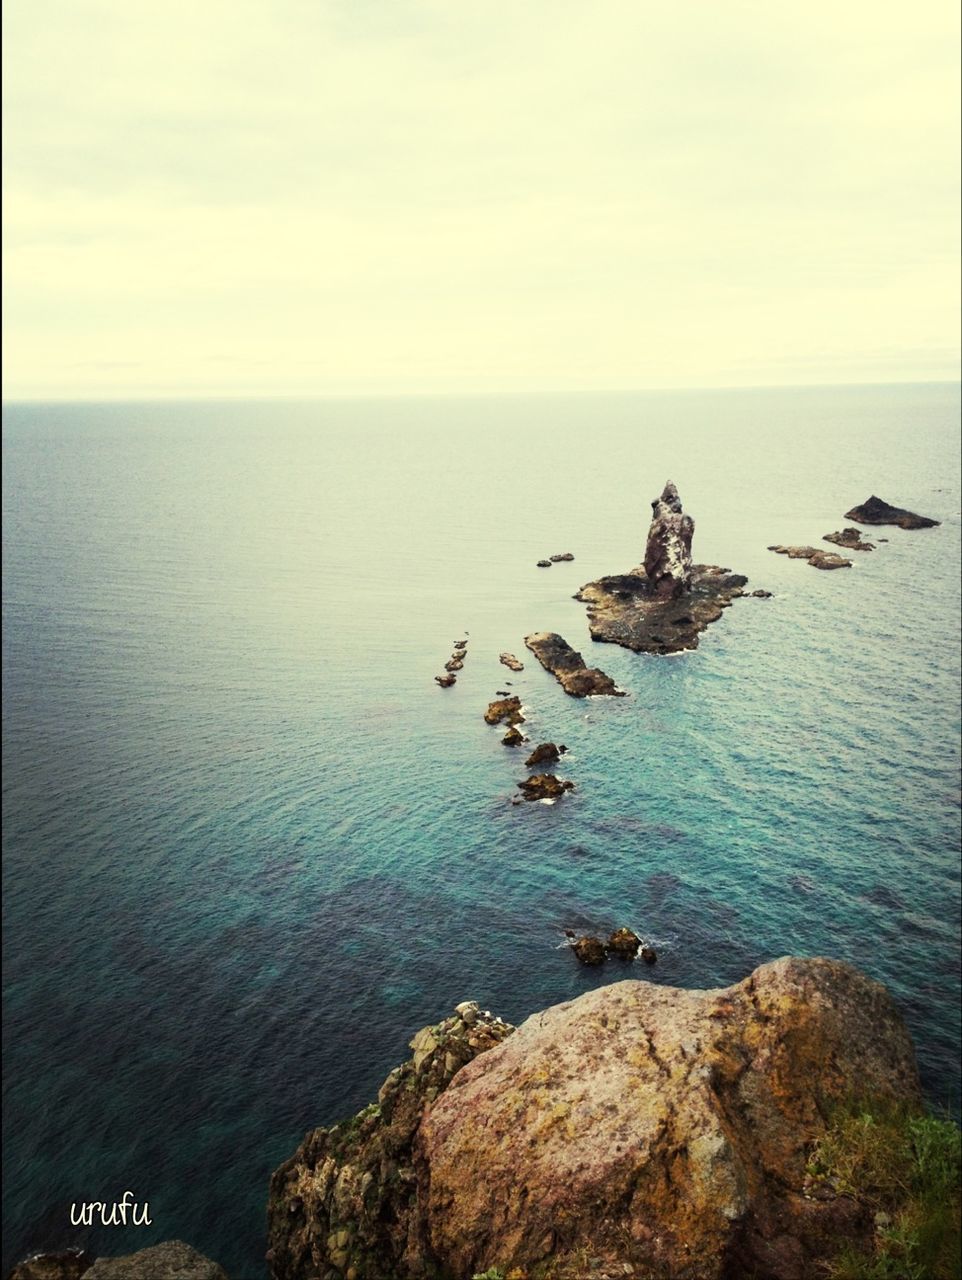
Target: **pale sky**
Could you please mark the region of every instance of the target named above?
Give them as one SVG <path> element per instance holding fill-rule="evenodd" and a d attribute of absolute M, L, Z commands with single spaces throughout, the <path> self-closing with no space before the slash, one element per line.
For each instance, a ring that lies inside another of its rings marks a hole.
<path fill-rule="evenodd" d="M 5 384 L 7 397 L 115 397 L 613 389 L 957 378 L 958 374 L 959 242 L 958 7 L 954 0 L 661 0 L 5 0 L 6 235 Z"/>

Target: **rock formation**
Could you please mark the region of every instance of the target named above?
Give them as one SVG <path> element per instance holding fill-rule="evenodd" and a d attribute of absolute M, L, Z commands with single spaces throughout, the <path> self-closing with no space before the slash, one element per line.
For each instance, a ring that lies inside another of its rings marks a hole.
<path fill-rule="evenodd" d="M 569 562 L 575 559 L 574 555 L 569 552 L 556 554 L 549 556 L 550 561 L 554 563 L 565 562 Z"/>
<path fill-rule="evenodd" d="M 578 938 L 572 943 L 572 949 L 580 962 L 588 966 L 598 966 L 604 963 L 606 956 L 605 945 L 600 938 L 585 935 Z"/>
<path fill-rule="evenodd" d="M 901 508 L 896 508 L 873 494 L 866 502 L 846 512 L 844 518 L 863 524 L 876 525 L 896 525 L 904 529 L 914 530 L 939 526 L 940 522 L 931 518 L 925 517 Z"/>
<path fill-rule="evenodd" d="M 675 599 L 691 588 L 692 578 L 691 545 L 695 526 L 692 518 L 684 513 L 676 486 L 668 480 L 660 497 L 652 502 L 653 516 L 647 539 L 644 566 L 649 592 L 652 598 L 663 600 Z"/>
<path fill-rule="evenodd" d="M 626 927 L 621 927 L 610 934 L 606 948 L 607 952 L 625 959 L 633 959 L 638 953 L 642 940 L 630 929 Z"/>
<path fill-rule="evenodd" d="M 875 544 L 862 540 L 861 531 L 854 527 L 846 527 L 845 529 L 822 536 L 824 540 L 849 550 L 868 551 L 875 549 Z"/>
<path fill-rule="evenodd" d="M 181 1241 L 173 1240 L 149 1247 L 129 1255 L 93 1259 L 86 1253 L 69 1253 L 40 1255 L 17 1265 L 10 1274 L 9 1280 L 87 1280 L 228 1280 L 226 1273 L 220 1266 Z"/>
<path fill-rule="evenodd" d="M 856 1094 L 918 1103 L 919 1092 L 912 1045 L 886 990 L 846 964 L 822 959 L 781 959 L 724 990 L 685 991 L 633 980 L 607 985 L 531 1017 L 515 1031 L 481 1014 L 472 1026 L 458 1015 L 415 1036 L 413 1058 L 389 1076 L 376 1104 L 333 1130 L 316 1130 L 271 1180 L 268 1257 L 272 1280 L 407 1280 L 428 1275 L 457 1280 L 495 1268 L 550 1274 L 556 1280 L 619 1275 L 677 1280 L 809 1280 L 842 1245 L 870 1238 L 875 1224 L 864 1206 L 828 1186 L 815 1197 L 806 1182 L 806 1160 L 835 1103 Z"/>
<path fill-rule="evenodd" d="M 485 721 L 490 725 L 496 725 L 504 721 L 510 726 L 515 726 L 524 722 L 524 717 L 521 711 L 521 699 L 515 695 L 511 695 L 505 698 L 491 702 L 484 714 Z"/>
<path fill-rule="evenodd" d="M 721 611 L 742 595 L 747 579 L 722 567 L 692 564 L 691 551 L 694 521 L 683 513 L 676 487 L 669 481 L 660 497 L 652 503 L 653 513 L 643 564 L 625 574 L 607 576 L 581 587 L 575 598 L 587 604 L 589 628 L 592 638 L 625 646 L 637 652 L 663 654 L 696 648 L 700 632 L 723 615 Z"/>
<path fill-rule="evenodd" d="M 852 561 L 845 558 L 835 553 L 809 546 L 794 546 L 775 544 L 766 549 L 793 559 L 805 559 L 811 565 L 819 569 L 828 570 L 852 566 Z"/>
<path fill-rule="evenodd" d="M 552 561 L 548 559 L 542 559 L 537 562 L 537 567 L 552 567 Z"/>
<path fill-rule="evenodd" d="M 560 798 L 566 791 L 574 789 L 574 783 L 569 780 L 558 779 L 554 774 L 543 773 L 534 775 L 521 781 L 517 785 L 524 795 L 525 800 L 531 801 Z"/>
<path fill-rule="evenodd" d="M 512 725 L 502 739 L 503 745 L 514 747 L 523 745 L 527 740 L 521 732 L 516 726 Z"/>
<path fill-rule="evenodd" d="M 437 676 L 434 678 L 436 683 L 443 688 L 448 688 L 453 686 L 456 682 L 456 674 L 449 674 L 444 676 Z"/>
<path fill-rule="evenodd" d="M 564 745 L 558 746 L 551 742 L 546 742 L 537 745 L 525 762 L 526 767 L 531 768 L 546 763 L 554 764 L 558 762 L 561 755 L 565 753 L 567 749 Z"/>
<path fill-rule="evenodd" d="M 524 670 L 524 665 L 518 660 L 516 656 L 508 652 L 502 652 L 499 656 L 499 662 L 515 672 L 519 672 Z"/>
<path fill-rule="evenodd" d="M 576 651 L 557 633 L 543 632 L 525 636 L 525 644 L 535 655 L 543 667 L 555 676 L 566 692 L 575 697 L 599 696 L 603 695 L 621 697 L 624 693 L 618 690 L 613 680 L 598 668 L 588 668 L 581 654 Z"/>

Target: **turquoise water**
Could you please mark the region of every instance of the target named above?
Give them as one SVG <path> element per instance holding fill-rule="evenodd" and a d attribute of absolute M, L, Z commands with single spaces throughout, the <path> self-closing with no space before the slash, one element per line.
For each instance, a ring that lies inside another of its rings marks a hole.
<path fill-rule="evenodd" d="M 68 1226 L 70 1202 L 117 1199 L 128 1188 L 150 1205 L 152 1227 L 102 1230 L 91 1244 L 113 1254 L 176 1235 L 222 1261 L 236 1280 L 261 1277 L 267 1177 L 307 1130 L 367 1103 L 415 1030 L 469 997 L 513 1020 L 625 973 L 581 969 L 563 946 L 563 930 L 630 925 L 656 944 L 660 963 L 639 976 L 684 987 L 728 984 L 778 954 L 825 954 L 851 960 L 891 987 L 915 1035 L 928 1096 L 959 1109 L 959 388 L 927 386 L 561 397 L 8 407 L 4 443 L 4 780 L 6 1020 L 5 1264 L 30 1249 L 81 1240 Z M 774 599 L 737 601 L 692 654 L 661 660 L 590 642 L 577 586 L 640 562 L 652 499 L 670 476 L 696 521 L 695 558 L 740 570 Z M 846 570 L 827 574 L 767 552 L 769 542 L 816 542 L 871 492 L 944 521 L 933 531 L 876 530 L 890 540 Z M 509 805 L 522 766 L 480 714 L 507 682 L 524 697 L 531 737 L 565 741 L 575 792 L 558 805 Z M 513 676 L 496 659 L 534 629 L 556 629 L 630 692 L 624 700 L 575 702 L 534 662 Z M 455 639 L 470 632 L 467 663 L 451 691 L 433 685 Z M 538 571 L 536 559 L 570 549 L 577 560 Z"/>

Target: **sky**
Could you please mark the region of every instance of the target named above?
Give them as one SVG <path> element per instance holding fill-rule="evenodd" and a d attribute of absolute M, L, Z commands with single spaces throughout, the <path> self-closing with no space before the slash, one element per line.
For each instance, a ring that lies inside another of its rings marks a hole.
<path fill-rule="evenodd" d="M 9 399 L 552 391 L 943 379 L 959 376 L 959 30 L 955 0 L 675 0 L 48 0 L 6 0 L 4 28 L 5 168 L 5 394 Z"/>

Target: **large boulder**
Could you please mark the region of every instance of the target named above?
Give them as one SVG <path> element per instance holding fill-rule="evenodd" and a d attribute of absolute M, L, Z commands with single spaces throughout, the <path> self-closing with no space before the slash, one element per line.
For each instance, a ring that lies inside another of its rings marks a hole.
<path fill-rule="evenodd" d="M 912 1044 L 886 989 L 847 965 L 824 959 L 788 959 L 763 965 L 742 982 L 722 990 L 686 991 L 633 980 L 606 986 L 533 1016 L 511 1034 L 485 1019 L 488 1039 L 472 1046 L 473 1028 L 449 1021 L 419 1034 L 413 1061 L 390 1076 L 380 1102 L 343 1129 L 313 1134 L 272 1179 L 270 1264 L 273 1280 L 403 1280 L 427 1274 L 457 1280 L 493 1268 L 547 1268 L 556 1280 L 583 1280 L 589 1257 L 591 1274 L 698 1280 L 807 1280 L 845 1242 L 868 1238 L 874 1226 L 864 1207 L 843 1195 L 814 1196 L 806 1180 L 806 1161 L 835 1103 L 856 1094 L 918 1103 L 919 1089 Z"/>

